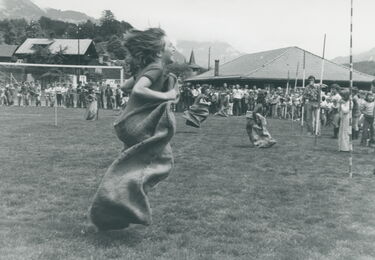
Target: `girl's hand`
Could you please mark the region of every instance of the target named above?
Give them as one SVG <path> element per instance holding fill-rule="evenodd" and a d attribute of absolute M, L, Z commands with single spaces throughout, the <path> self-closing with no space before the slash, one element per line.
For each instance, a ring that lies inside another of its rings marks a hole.
<path fill-rule="evenodd" d="M 165 94 L 167 98 L 167 100 L 173 100 L 177 99 L 178 93 L 176 90 L 176 88 L 175 88 L 173 89 L 172 89 L 165 93 Z"/>

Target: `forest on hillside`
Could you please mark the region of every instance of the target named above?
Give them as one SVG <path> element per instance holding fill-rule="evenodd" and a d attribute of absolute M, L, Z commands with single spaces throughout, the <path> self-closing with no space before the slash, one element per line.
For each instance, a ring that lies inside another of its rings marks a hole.
<path fill-rule="evenodd" d="M 122 44 L 122 42 L 124 35 L 128 30 L 134 28 L 131 24 L 125 21 L 119 21 L 110 10 L 104 10 L 98 24 L 88 20 L 85 22 L 78 24 L 51 19 L 43 16 L 38 20 L 32 21 L 28 21 L 25 19 L 8 19 L 0 20 L 0 44 L 4 44 L 19 45 L 23 43 L 26 38 L 34 38 L 85 39 L 93 39 L 97 46 L 98 53 L 108 53 L 111 59 L 117 60 L 121 60 L 125 58 L 125 50 Z"/>

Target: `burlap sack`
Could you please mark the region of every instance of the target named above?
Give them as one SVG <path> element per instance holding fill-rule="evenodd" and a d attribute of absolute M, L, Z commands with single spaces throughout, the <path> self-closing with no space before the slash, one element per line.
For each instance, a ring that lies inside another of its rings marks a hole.
<path fill-rule="evenodd" d="M 192 126 L 193 127 L 200 128 L 202 122 L 204 122 L 207 118 L 209 114 L 209 112 L 208 105 L 204 104 L 198 104 L 193 104 L 190 108 L 190 109 L 184 112 L 183 118 L 187 119 L 186 120 L 186 125 Z"/>
<path fill-rule="evenodd" d="M 98 101 L 94 100 L 93 101 L 92 100 L 87 108 L 84 116 L 85 120 L 90 120 L 92 121 L 96 119 L 98 106 L 97 107 L 97 102 Z"/>
<path fill-rule="evenodd" d="M 123 113 L 115 123 L 115 130 L 120 140 L 124 143 L 125 147 L 119 157 L 114 161 L 105 174 L 94 198 L 90 211 L 90 217 L 92 222 L 101 230 L 109 230 L 122 229 L 128 227 L 130 223 L 148 225 L 152 222 L 150 203 L 147 196 L 149 189 L 168 176 L 174 165 L 172 150 L 169 142 L 175 133 L 176 127 L 175 118 L 171 108 L 171 101 L 165 102 L 156 101 L 148 102 L 145 100 L 144 104 L 132 110 L 128 113 Z"/>

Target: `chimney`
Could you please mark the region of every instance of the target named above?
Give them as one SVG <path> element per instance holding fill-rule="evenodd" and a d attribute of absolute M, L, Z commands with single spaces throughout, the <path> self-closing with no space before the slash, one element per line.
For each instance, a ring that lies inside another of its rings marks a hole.
<path fill-rule="evenodd" d="M 215 76 L 219 76 L 219 60 L 215 60 L 214 75 Z"/>

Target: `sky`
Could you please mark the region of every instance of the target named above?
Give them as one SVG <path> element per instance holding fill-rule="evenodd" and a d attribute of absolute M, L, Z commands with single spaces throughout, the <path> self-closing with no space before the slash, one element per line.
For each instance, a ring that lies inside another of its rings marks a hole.
<path fill-rule="evenodd" d="M 172 40 L 215 41 L 225 41 L 241 52 L 250 53 L 291 46 L 297 46 L 322 56 L 324 34 L 327 34 L 326 49 L 326 58 L 331 59 L 336 56 L 349 56 L 350 0 L 104 0 L 97 1 L 89 0 L 66 0 L 62 1 L 50 0 L 32 0 L 41 7 L 50 7 L 55 9 L 80 11 L 96 18 L 100 18 L 102 10 L 109 9 L 114 13 L 117 19 L 126 21 L 139 29 L 159 26 L 164 29 Z M 375 0 L 354 0 L 353 35 L 353 50 L 355 54 L 375 48 L 374 16 Z"/>

